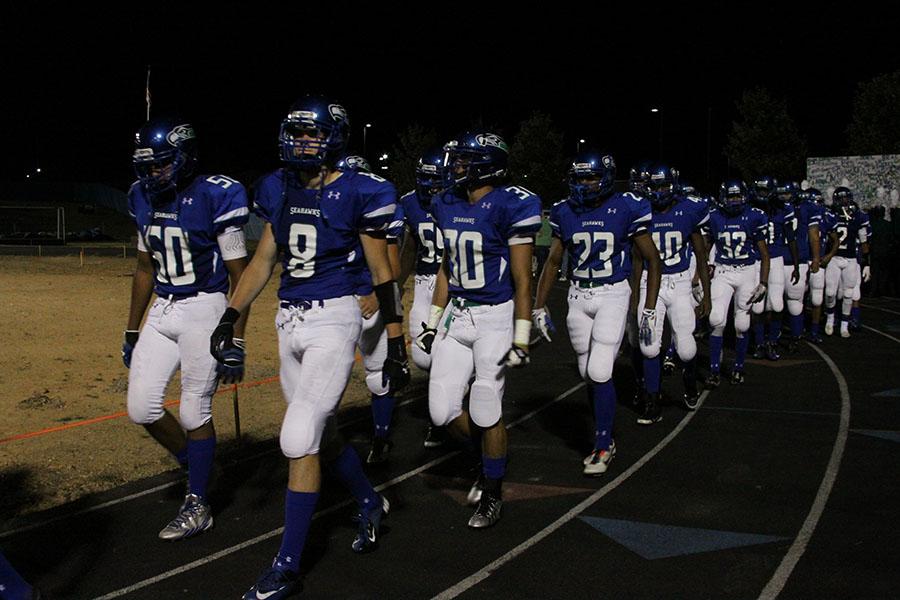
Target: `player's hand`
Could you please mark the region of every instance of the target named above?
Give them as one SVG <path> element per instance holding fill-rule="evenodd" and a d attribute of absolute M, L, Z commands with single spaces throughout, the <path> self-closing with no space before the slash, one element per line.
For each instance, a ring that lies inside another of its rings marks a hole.
<path fill-rule="evenodd" d="M 656 321 L 656 310 L 644 308 L 642 311 L 639 330 L 639 341 L 642 346 L 651 346 L 653 343 L 653 337 Z"/>
<path fill-rule="evenodd" d="M 704 294 L 702 285 L 698 282 L 692 283 L 692 289 L 691 291 L 693 298 L 698 305 L 702 305 Z"/>
<path fill-rule="evenodd" d="M 749 304 L 754 304 L 763 300 L 766 296 L 767 286 L 763 283 L 759 283 L 753 291 L 749 299 Z"/>
<path fill-rule="evenodd" d="M 220 377 L 220 382 L 226 384 L 232 384 L 242 381 L 244 374 L 245 350 L 245 340 L 238 338 L 232 338 L 230 346 L 224 347 L 220 352 L 222 359 L 216 366 L 216 370 Z"/>
<path fill-rule="evenodd" d="M 212 333 L 210 339 L 210 351 L 213 357 L 220 363 L 224 362 L 222 351 L 233 346 L 234 330 L 234 324 L 241 315 L 236 309 L 229 307 L 223 314 L 219 323 Z"/>
<path fill-rule="evenodd" d="M 821 266 L 820 261 L 813 260 L 810 264 L 810 273 L 816 273 L 819 271 L 820 267 Z"/>
<path fill-rule="evenodd" d="M 516 368 L 525 366 L 529 364 L 530 360 L 528 349 L 519 345 L 513 344 L 504 357 L 497 362 L 498 366 L 504 366 L 507 368 Z"/>
<path fill-rule="evenodd" d="M 139 330 L 124 330 L 124 339 L 122 349 L 122 356 L 125 367 L 129 369 L 133 350 L 139 338 Z"/>
<path fill-rule="evenodd" d="M 794 267 L 791 276 L 791 281 L 792 285 L 797 285 L 800 279 L 800 274 L 799 265 L 794 265 Z"/>
<path fill-rule="evenodd" d="M 534 326 L 548 342 L 552 341 L 549 333 L 555 333 L 556 330 L 549 313 L 545 308 L 532 309 L 532 322 Z"/>
<path fill-rule="evenodd" d="M 870 266 L 867 265 L 862 268 L 862 281 L 865 282 L 869 282 L 869 281 L 871 277 L 871 271 Z"/>
<path fill-rule="evenodd" d="M 366 296 L 361 296 L 358 301 L 361 312 L 364 319 L 370 319 L 379 309 L 379 303 L 374 292 Z"/>
<path fill-rule="evenodd" d="M 382 385 L 389 388 L 389 393 L 393 394 L 401 390 L 407 386 L 410 380 L 410 372 L 405 345 L 404 337 L 402 335 L 397 337 L 388 338 L 388 348 L 387 357 L 384 362 L 382 368 Z"/>
<path fill-rule="evenodd" d="M 826 256 L 825 258 L 822 258 L 820 262 L 820 267 L 823 268 L 827 268 L 828 262 L 829 264 L 829 260 Z"/>
<path fill-rule="evenodd" d="M 418 347 L 427 354 L 431 354 L 433 344 L 436 337 L 437 329 L 428 327 L 426 323 L 422 323 L 423 330 L 416 338 L 415 342 Z"/>

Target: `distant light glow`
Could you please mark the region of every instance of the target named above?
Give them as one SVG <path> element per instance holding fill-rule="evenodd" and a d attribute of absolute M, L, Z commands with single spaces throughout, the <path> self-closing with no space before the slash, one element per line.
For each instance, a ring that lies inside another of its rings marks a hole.
<path fill-rule="evenodd" d="M 651 113 L 658 113 L 659 111 L 659 109 L 657 108 L 651 108 Z"/>
<path fill-rule="evenodd" d="M 579 143 L 583 143 L 582 144 L 586 142 L 586 140 L 584 139 L 579 139 Z"/>
<path fill-rule="evenodd" d="M 366 123 L 365 126 L 367 128 L 371 128 L 372 126 L 372 124 L 370 123 Z"/>
<path fill-rule="evenodd" d="M 36 171 L 36 173 L 41 173 L 41 168 L 37 168 Z"/>

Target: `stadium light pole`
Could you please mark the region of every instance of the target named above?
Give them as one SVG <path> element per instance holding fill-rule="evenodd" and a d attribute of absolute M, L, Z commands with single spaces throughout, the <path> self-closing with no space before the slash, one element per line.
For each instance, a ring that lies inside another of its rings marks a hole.
<path fill-rule="evenodd" d="M 659 140 L 659 154 L 658 158 L 661 162 L 663 158 L 663 113 L 662 108 L 653 107 L 655 108 L 651 108 L 650 112 L 659 115 L 659 130 L 658 134 Z"/>
<path fill-rule="evenodd" d="M 372 123 L 366 123 L 364 127 L 363 133 L 363 137 L 364 145 L 363 152 L 364 158 L 367 154 L 367 133 L 368 129 L 372 127 Z"/>
<path fill-rule="evenodd" d="M 586 142 L 586 140 L 582 138 L 577 141 L 576 148 L 576 153 L 580 152 L 580 146 Z"/>

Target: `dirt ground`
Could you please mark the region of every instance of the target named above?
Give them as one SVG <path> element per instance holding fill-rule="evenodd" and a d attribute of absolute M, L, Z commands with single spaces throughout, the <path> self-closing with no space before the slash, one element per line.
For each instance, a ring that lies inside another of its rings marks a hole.
<path fill-rule="evenodd" d="M 5 257 L 0 263 L 0 313 L 3 317 L 3 341 L 0 354 L 0 520 L 39 510 L 174 468 L 174 460 L 139 427 L 125 416 L 6 442 L 11 437 L 126 411 L 127 372 L 120 355 L 122 334 L 127 318 L 134 259 L 86 257 L 81 268 L 78 256 L 53 258 Z M 277 339 L 274 326 L 278 271 L 253 306 L 246 336 L 248 359 L 245 383 L 274 380 L 240 389 L 241 423 L 245 441 L 276 438 L 285 407 L 276 376 L 278 372 Z M 217 394 L 214 404 L 214 417 L 220 442 L 224 448 L 235 439 L 231 392 Z M 369 402 L 362 367 L 358 360 L 341 407 L 347 407 Z M 165 397 L 175 401 L 180 394 L 177 373 Z M 410 293 L 404 295 L 405 305 L 412 300 Z M 424 376 L 414 371 L 414 380 Z M 177 416 L 177 405 L 170 408 Z"/>

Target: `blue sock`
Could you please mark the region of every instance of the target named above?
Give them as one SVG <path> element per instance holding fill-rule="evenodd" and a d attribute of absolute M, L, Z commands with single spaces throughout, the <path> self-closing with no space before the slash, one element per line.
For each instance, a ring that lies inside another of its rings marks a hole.
<path fill-rule="evenodd" d="M 201 440 L 188 439 L 187 444 L 189 489 L 191 494 L 195 494 L 203 498 L 207 498 L 207 488 L 213 465 L 216 443 L 216 438 L 212 437 Z"/>
<path fill-rule="evenodd" d="M 779 340 L 781 333 L 782 321 L 780 316 L 776 317 L 774 315 L 769 324 L 769 341 L 773 343 L 777 342 Z"/>
<path fill-rule="evenodd" d="M 636 379 L 641 381 L 644 377 L 643 368 L 644 361 L 643 360 L 643 355 L 639 347 L 633 347 L 631 353 L 631 360 Z"/>
<path fill-rule="evenodd" d="M 482 455 L 483 474 L 488 478 L 496 480 L 503 479 L 506 473 L 507 457 L 493 458 L 489 457 L 486 455 Z"/>
<path fill-rule="evenodd" d="M 594 450 L 604 450 L 609 448 L 612 436 L 612 430 L 616 405 L 616 394 L 614 385 L 612 379 L 602 383 L 593 382 L 593 396 L 595 419 L 596 426 Z"/>
<path fill-rule="evenodd" d="M 3 598 L 15 598 L 30 599 L 33 593 L 33 589 L 18 573 L 0 552 L 0 590 Z"/>
<path fill-rule="evenodd" d="M 347 487 L 362 509 L 367 509 L 375 504 L 378 500 L 378 495 L 364 473 L 360 459 L 355 450 L 347 443 L 336 459 L 328 465 L 332 473 Z"/>
<path fill-rule="evenodd" d="M 658 356 L 651 359 L 645 358 L 643 362 L 645 388 L 647 392 L 652 394 L 659 393 L 660 389 L 661 370 L 660 357 Z"/>
<path fill-rule="evenodd" d="M 187 444 L 180 451 L 174 454 L 174 456 L 179 464 L 183 468 L 187 468 L 189 463 L 188 450 Z"/>
<path fill-rule="evenodd" d="M 791 335 L 795 338 L 800 338 L 803 332 L 804 320 L 802 313 L 799 315 L 791 315 L 790 320 Z"/>
<path fill-rule="evenodd" d="M 285 525 L 281 547 L 276 557 L 275 566 L 282 570 L 298 572 L 300 560 L 315 509 L 319 496 L 318 492 L 307 493 L 301 492 L 293 492 L 289 488 L 286 492 L 285 507 Z"/>
<path fill-rule="evenodd" d="M 395 402 L 394 397 L 389 395 L 379 396 L 372 394 L 372 409 L 375 431 L 375 436 L 381 438 L 388 438 Z"/>
<path fill-rule="evenodd" d="M 852 307 L 851 310 L 851 322 L 858 324 L 860 323 L 860 307 Z"/>
<path fill-rule="evenodd" d="M 811 335 L 815 336 L 818 335 L 820 326 L 819 322 L 815 321 L 810 323 L 810 329 Z"/>
<path fill-rule="evenodd" d="M 734 366 L 734 370 L 739 371 L 743 371 L 744 367 L 744 363 L 749 343 L 749 338 L 745 332 L 743 333 L 738 332 L 736 335 L 736 339 L 735 346 L 736 354 Z"/>
<path fill-rule="evenodd" d="M 666 352 L 666 358 L 672 358 L 675 356 L 676 350 L 674 338 L 674 336 L 672 336 L 670 343 Z"/>
<path fill-rule="evenodd" d="M 723 343 L 723 337 L 712 335 L 709 337 L 710 357 L 710 369 L 713 374 L 718 374 L 720 370 L 720 365 Z"/>
<path fill-rule="evenodd" d="M 761 345 L 765 343 L 765 324 L 760 318 L 754 325 L 753 327 L 755 343 L 757 345 Z"/>

